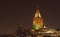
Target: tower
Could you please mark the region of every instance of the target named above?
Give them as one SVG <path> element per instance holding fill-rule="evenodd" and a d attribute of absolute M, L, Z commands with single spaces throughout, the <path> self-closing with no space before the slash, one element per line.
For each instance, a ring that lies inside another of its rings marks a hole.
<path fill-rule="evenodd" d="M 40 13 L 39 7 L 37 7 L 35 15 L 33 19 L 33 30 L 38 30 L 43 28 L 43 20 Z"/>

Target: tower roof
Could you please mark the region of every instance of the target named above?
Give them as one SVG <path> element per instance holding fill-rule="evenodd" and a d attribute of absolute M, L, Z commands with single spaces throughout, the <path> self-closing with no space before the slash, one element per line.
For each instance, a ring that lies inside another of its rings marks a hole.
<path fill-rule="evenodd" d="M 40 10 L 39 11 L 39 6 L 37 6 L 36 13 L 35 12 L 35 17 L 41 17 Z"/>

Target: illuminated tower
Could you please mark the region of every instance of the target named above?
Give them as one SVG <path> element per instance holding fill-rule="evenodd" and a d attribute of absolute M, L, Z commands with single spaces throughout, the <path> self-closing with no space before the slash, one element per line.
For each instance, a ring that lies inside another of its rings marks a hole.
<path fill-rule="evenodd" d="M 37 7 L 35 15 L 33 19 L 33 30 L 38 30 L 43 28 L 43 20 L 40 13 L 39 7 Z"/>

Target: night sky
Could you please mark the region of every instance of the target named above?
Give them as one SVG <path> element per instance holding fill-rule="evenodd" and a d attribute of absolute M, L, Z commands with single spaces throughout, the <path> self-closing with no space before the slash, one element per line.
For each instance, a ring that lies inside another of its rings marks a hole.
<path fill-rule="evenodd" d="M 37 5 L 39 5 L 42 17 L 44 21 L 44 24 L 52 28 L 60 29 L 60 1 L 56 0 L 39 0 L 38 2 L 40 3 L 37 3 L 37 1 L 38 0 L 3 0 L 5 1 L 1 0 L 0 3 L 0 33 L 3 34 L 7 34 L 12 33 L 16 31 L 17 31 L 18 26 L 21 24 L 23 27 L 21 28 L 28 29 L 32 27 L 32 20 L 34 16 L 36 8 Z"/>

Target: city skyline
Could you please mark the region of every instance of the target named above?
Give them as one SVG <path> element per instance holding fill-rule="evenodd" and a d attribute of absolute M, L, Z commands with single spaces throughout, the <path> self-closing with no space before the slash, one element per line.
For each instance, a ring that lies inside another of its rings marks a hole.
<path fill-rule="evenodd" d="M 26 28 L 31 28 L 32 26 L 32 19 L 34 16 L 37 4 L 36 5 L 36 0 L 28 0 L 30 1 L 26 0 L 12 0 L 14 1 L 11 0 L 9 1 L 2 1 L 1 4 L 0 8 L 1 6 L 0 10 L 1 8 L 0 13 L 1 11 L 0 16 L 1 16 L 0 21 L 0 33 L 4 34 L 11 33 L 15 32 L 17 30 L 18 26 L 18 25 L 22 24 L 23 26 L 23 28 L 28 29 Z M 39 7 L 41 8 L 39 8 L 41 12 L 42 17 L 44 20 L 44 24 L 48 25 L 50 28 L 52 25 L 52 28 L 60 29 L 59 25 L 60 27 L 60 4 L 59 6 L 60 2 L 57 0 L 48 0 L 50 1 L 46 0 L 40 0 L 39 3 Z M 29 26 L 31 27 L 28 27 Z"/>

